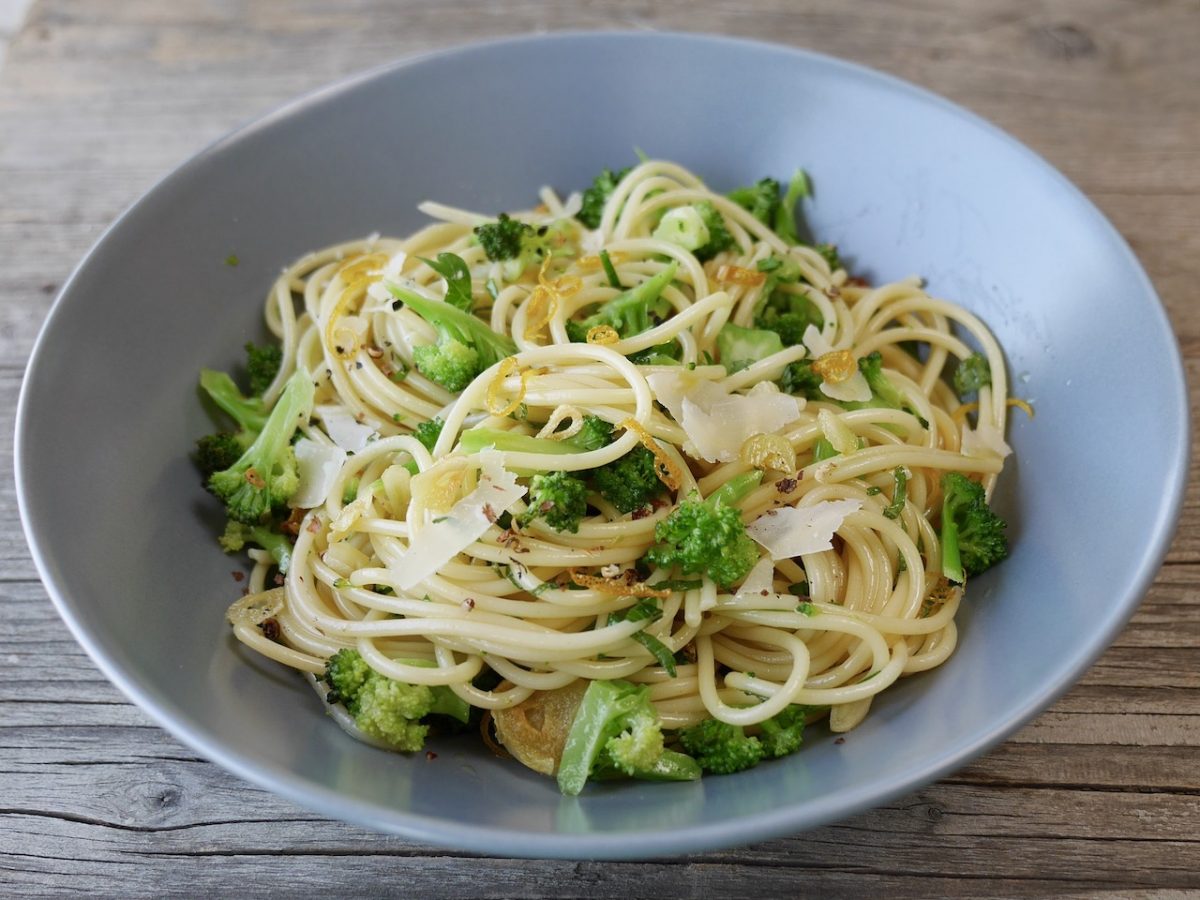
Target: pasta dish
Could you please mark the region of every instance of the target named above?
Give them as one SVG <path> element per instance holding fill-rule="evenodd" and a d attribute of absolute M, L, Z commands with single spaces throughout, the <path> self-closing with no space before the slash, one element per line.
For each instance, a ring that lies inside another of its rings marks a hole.
<path fill-rule="evenodd" d="M 918 278 L 877 285 L 852 276 L 835 247 L 811 242 L 796 214 L 809 189 L 803 172 L 720 194 L 677 163 L 645 159 L 564 198 L 545 187 L 535 208 L 496 216 L 425 202 L 432 224 L 405 238 L 373 236 L 310 253 L 286 268 L 268 292 L 264 318 L 274 341 L 249 347 L 245 381 L 206 369 L 200 385 L 228 424 L 198 443 L 197 462 L 229 518 L 221 545 L 254 561 L 246 592 L 228 611 L 235 637 L 251 650 L 305 674 L 336 721 L 358 739 L 404 753 L 423 750 L 430 735 L 477 729 L 490 744 L 577 795 L 588 782 L 620 777 L 675 781 L 736 772 L 796 751 L 814 720 L 836 733 L 851 730 L 898 678 L 938 667 L 956 648 L 956 617 L 967 581 L 1008 555 L 1003 522 L 987 504 L 1006 459 L 1005 426 L 1010 401 L 1002 351 L 984 324 L 960 305 L 927 294 Z"/>

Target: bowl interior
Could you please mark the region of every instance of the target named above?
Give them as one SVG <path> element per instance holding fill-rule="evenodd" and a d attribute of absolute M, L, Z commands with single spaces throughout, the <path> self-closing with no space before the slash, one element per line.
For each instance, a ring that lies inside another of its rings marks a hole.
<path fill-rule="evenodd" d="M 110 677 L 179 737 L 237 773 L 326 813 L 433 841 L 508 855 L 646 856 L 745 841 L 817 824 L 877 802 L 957 766 L 1010 731 L 1060 693 L 1116 633 L 1152 578 L 1172 530 L 1184 475 L 1187 425 L 1181 369 L 1169 326 L 1149 283 L 1116 232 L 1068 182 L 1021 145 L 960 109 L 894 79 L 818 56 L 745 42 L 646 34 L 561 36 L 464 48 L 374 73 L 293 104 L 215 145 L 154 188 L 104 236 L 71 279 L 48 320 L 25 382 L 18 428 L 18 481 L 27 530 L 47 586 L 72 630 Z M 582 188 L 599 169 L 631 163 L 635 148 L 684 163 L 720 190 L 805 166 L 816 184 L 807 217 L 817 237 L 838 243 L 854 269 L 877 281 L 922 273 L 933 291 L 976 311 L 994 330 L 1008 354 L 1015 392 L 1036 404 L 1036 421 L 1016 415 L 1008 437 L 1015 450 L 996 500 L 1012 527 L 1013 558 L 973 584 L 959 620 L 961 646 L 946 665 L 886 692 L 863 725 L 838 745 L 819 727 L 802 753 L 739 775 L 688 785 L 618 784 L 564 800 L 551 781 L 490 756 L 472 735 L 441 742 L 436 760 L 388 755 L 351 741 L 328 720 L 301 679 L 241 651 L 227 632 L 222 612 L 240 590 L 213 538 L 221 524 L 187 457 L 193 440 L 211 428 L 196 396 L 197 369 L 234 365 L 246 336 L 258 333 L 265 290 L 281 266 L 308 250 L 370 232 L 405 233 L 422 224 L 414 205 L 427 197 L 488 212 L 532 205 L 537 187 Z M 1120 319 L 1124 334 L 1115 345 L 1106 323 Z"/>

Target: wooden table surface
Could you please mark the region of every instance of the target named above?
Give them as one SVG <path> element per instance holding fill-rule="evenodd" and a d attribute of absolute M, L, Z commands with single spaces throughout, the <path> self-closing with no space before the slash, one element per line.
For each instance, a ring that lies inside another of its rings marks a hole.
<path fill-rule="evenodd" d="M 855 60 L 924 85 L 991 119 L 1048 158 L 1097 202 L 1139 254 L 1170 312 L 1194 384 L 1200 351 L 1200 4 L 1193 0 L 912 1 L 907 3 L 763 0 L 696 3 L 593 0 L 577 7 L 525 0 L 452 2 L 172 2 L 168 0 L 39 0 L 12 41 L 0 77 L 0 658 L 0 896 L 85 892 L 117 896 L 220 895 L 574 896 L 911 895 L 1200 896 L 1200 515 L 1194 478 L 1171 554 L 1135 618 L 1077 687 L 1008 742 L 956 775 L 879 809 L 822 829 L 742 849 L 642 863 L 582 863 L 474 858 L 324 820 L 230 776 L 166 735 L 104 679 L 61 624 L 38 579 L 19 525 L 11 472 L 13 417 L 23 366 L 58 285 L 105 226 L 158 177 L 234 125 L 338 76 L 416 52 L 514 32 L 621 27 L 707 31 L 771 39 Z"/>

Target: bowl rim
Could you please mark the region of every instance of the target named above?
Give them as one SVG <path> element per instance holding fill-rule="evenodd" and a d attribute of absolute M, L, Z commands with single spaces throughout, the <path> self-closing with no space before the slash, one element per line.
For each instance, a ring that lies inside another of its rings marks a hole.
<path fill-rule="evenodd" d="M 49 597 L 74 638 L 106 677 L 169 734 L 234 775 L 319 814 L 412 839 L 473 852 L 516 857 L 587 859 L 635 859 L 701 851 L 749 843 L 812 828 L 879 806 L 966 765 L 1014 733 L 1064 694 L 1105 650 L 1128 621 L 1155 578 L 1171 544 L 1182 509 L 1190 456 L 1190 422 L 1186 378 L 1177 338 L 1161 299 L 1126 241 L 1099 208 L 1057 168 L 1012 135 L 973 112 L 925 88 L 885 72 L 808 49 L 744 38 L 676 31 L 566 30 L 530 35 L 507 36 L 412 54 L 341 78 L 279 104 L 209 143 L 143 191 L 97 238 L 62 285 L 38 333 L 22 381 L 15 420 L 14 467 L 18 508 L 31 555 Z M 935 759 L 881 782 L 869 782 L 834 797 L 799 802 L 773 810 L 743 814 L 732 819 L 659 830 L 564 833 L 527 832 L 475 826 L 357 800 L 296 775 L 289 770 L 234 751 L 187 720 L 189 716 L 125 670 L 100 635 L 91 633 L 75 613 L 75 602 L 54 582 L 53 549 L 40 544 L 26 467 L 37 451 L 29 445 L 30 395 L 39 370 L 46 365 L 48 336 L 66 309 L 81 272 L 140 205 L 197 166 L 258 131 L 372 81 L 432 62 L 464 58 L 489 50 L 523 50 L 531 44 L 580 42 L 661 41 L 771 53 L 831 69 L 846 77 L 865 80 L 933 106 L 982 130 L 1051 176 L 1116 243 L 1121 259 L 1153 302 L 1153 328 L 1174 351 L 1168 361 L 1172 411 L 1181 426 L 1164 479 L 1165 488 L 1128 590 L 1073 655 L 1059 677 L 1026 698 L 1015 713 L 951 745 Z"/>

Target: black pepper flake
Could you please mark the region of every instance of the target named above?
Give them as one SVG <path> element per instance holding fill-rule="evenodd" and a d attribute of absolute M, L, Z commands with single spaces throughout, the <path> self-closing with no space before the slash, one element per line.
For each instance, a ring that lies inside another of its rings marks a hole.
<path fill-rule="evenodd" d="M 360 360 L 355 362 L 355 367 L 357 370 L 361 370 L 363 368 L 363 364 Z"/>

